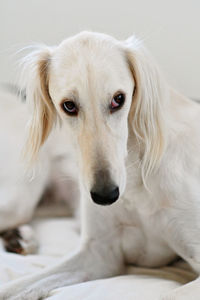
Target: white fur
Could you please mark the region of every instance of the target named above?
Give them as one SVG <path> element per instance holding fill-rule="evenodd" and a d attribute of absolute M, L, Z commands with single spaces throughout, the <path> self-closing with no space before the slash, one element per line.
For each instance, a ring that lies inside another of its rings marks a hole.
<path fill-rule="evenodd" d="M 75 181 L 76 173 L 76 166 L 72 157 L 72 151 L 70 152 L 70 145 L 67 151 L 62 149 L 62 134 L 59 130 L 57 135 L 55 130 L 41 151 L 38 159 L 33 166 L 28 169 L 26 163 L 23 158 L 23 148 L 25 143 L 27 132 L 26 125 L 30 117 L 27 106 L 14 96 L 6 92 L 1 92 L 0 107 L 0 160 L 1 169 L 0 174 L 0 231 L 16 227 L 30 221 L 36 207 L 46 187 L 53 182 L 61 188 L 58 197 L 63 197 L 64 193 L 67 200 L 71 201 L 71 197 L 77 198 L 77 193 L 73 191 L 77 185 Z M 69 175 L 69 168 L 71 169 Z"/>
<path fill-rule="evenodd" d="M 155 267 L 164 265 L 172 261 L 178 255 L 185 259 L 200 274 L 200 183 L 200 106 L 185 98 L 170 88 L 163 78 L 152 59 L 140 43 L 132 38 L 122 43 L 105 35 L 93 33 L 83 33 L 65 41 L 55 49 L 43 48 L 25 60 L 33 69 L 28 84 L 28 94 L 35 107 L 30 125 L 35 148 L 29 148 L 29 154 L 34 157 L 43 143 L 41 137 L 44 127 L 41 118 L 42 112 L 52 108 L 49 129 L 55 121 L 52 113 L 61 121 L 61 128 L 53 132 L 39 153 L 39 162 L 46 165 L 39 177 L 35 176 L 32 182 L 22 186 L 40 191 L 50 176 L 44 171 L 52 160 L 52 152 L 57 138 L 61 135 L 60 146 L 64 155 L 72 147 L 72 152 L 79 165 L 79 176 L 81 188 L 81 225 L 82 235 L 80 249 L 71 257 L 67 257 L 57 266 L 12 282 L 0 290 L 0 299 L 38 299 L 54 288 L 94 279 L 117 275 L 123 272 L 124 263 L 132 263 L 143 266 Z M 108 168 L 113 181 L 120 187 L 120 199 L 110 206 L 102 207 L 92 202 L 89 192 L 94 184 L 95 170 L 101 168 L 105 163 Z M 183 287 L 169 295 L 163 295 L 162 299 L 180 299 L 187 294 L 188 299 L 198 299 L 200 283 L 198 279 L 192 283 Z M 112 114 L 108 114 L 108 107 L 113 95 L 118 90 L 123 90 L 126 94 L 125 104 L 119 111 Z M 74 98 L 80 104 L 80 111 L 77 117 L 67 116 L 60 108 L 61 100 Z M 50 98 L 46 100 L 42 89 L 37 66 L 38 62 L 46 59 L 45 55 L 49 56 L 45 65 L 47 74 L 45 82 L 48 88 Z M 38 195 L 28 200 L 35 206 Z M 18 167 L 18 153 L 13 165 Z M 13 164 L 9 167 L 7 161 L 5 165 L 12 172 Z M 7 119 L 6 132 L 11 125 Z M 5 202 L 8 193 L 5 186 Z M 27 193 L 22 188 L 21 194 Z M 16 157 L 11 150 L 10 155 Z M 22 213 L 19 217 L 24 221 Z M 24 200 L 21 207 L 26 205 Z M 6 202 L 10 210 L 11 205 Z"/>

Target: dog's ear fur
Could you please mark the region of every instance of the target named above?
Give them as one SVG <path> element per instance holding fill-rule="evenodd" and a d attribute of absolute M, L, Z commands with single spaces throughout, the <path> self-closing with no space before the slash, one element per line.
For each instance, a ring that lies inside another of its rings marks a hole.
<path fill-rule="evenodd" d="M 30 162 L 34 161 L 38 153 L 40 148 L 44 143 L 48 136 L 52 128 L 53 124 L 55 120 L 55 109 L 50 97 L 48 89 L 49 75 L 49 67 L 51 59 L 51 51 L 48 47 L 44 47 L 40 49 L 33 52 L 28 55 L 23 59 L 23 63 L 25 71 L 24 73 L 26 77 L 25 79 L 26 97 L 27 101 L 30 106 L 31 110 L 31 119 L 28 125 L 28 130 L 27 143 L 25 149 L 25 155 Z"/>
<path fill-rule="evenodd" d="M 164 151 L 165 145 L 165 127 L 163 115 L 165 106 L 168 96 L 168 87 L 166 83 L 149 54 L 147 52 L 139 41 L 134 36 L 125 41 L 125 49 L 127 61 L 134 78 L 135 86 L 135 91 L 134 89 L 132 104 L 129 116 L 129 120 L 132 128 L 141 145 L 142 152 L 142 175 L 144 182 L 147 177 L 155 168 L 158 164 Z"/>

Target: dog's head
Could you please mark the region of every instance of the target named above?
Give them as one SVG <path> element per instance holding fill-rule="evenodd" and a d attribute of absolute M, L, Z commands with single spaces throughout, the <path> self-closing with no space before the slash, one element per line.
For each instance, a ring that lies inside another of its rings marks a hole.
<path fill-rule="evenodd" d="M 37 154 L 41 146 L 47 138 L 57 117 L 61 118 L 62 129 L 69 133 L 63 141 L 63 147 L 68 147 L 68 143 L 73 143 L 78 159 L 83 181 L 94 202 L 104 205 L 114 203 L 124 191 L 126 183 L 125 161 L 127 154 L 128 129 L 131 129 L 142 145 L 141 150 L 141 173 L 143 177 L 152 171 L 162 154 L 163 150 L 163 132 L 161 119 L 163 91 L 163 84 L 156 68 L 141 48 L 138 40 L 132 39 L 122 42 L 102 34 L 84 32 L 63 42 L 57 47 L 52 48 L 44 47 L 29 55 L 25 61 L 30 66 L 30 71 L 27 86 L 27 99 L 34 104 L 29 136 L 28 145 L 32 158 Z"/>

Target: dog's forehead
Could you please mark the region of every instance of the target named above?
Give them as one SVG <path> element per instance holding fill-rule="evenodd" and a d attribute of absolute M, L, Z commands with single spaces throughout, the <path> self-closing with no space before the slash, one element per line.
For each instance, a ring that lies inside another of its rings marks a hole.
<path fill-rule="evenodd" d="M 51 88 L 57 94 L 56 97 L 62 97 L 67 96 L 67 91 L 77 90 L 81 93 L 87 93 L 91 89 L 95 90 L 95 93 L 102 92 L 112 93 L 116 91 L 116 89 L 124 89 L 130 85 L 130 81 L 126 80 L 131 78 L 130 71 L 123 50 L 115 40 L 96 37 L 97 36 L 82 36 L 77 38 L 64 41 L 59 47 L 55 49 L 51 64 L 50 80 Z"/>

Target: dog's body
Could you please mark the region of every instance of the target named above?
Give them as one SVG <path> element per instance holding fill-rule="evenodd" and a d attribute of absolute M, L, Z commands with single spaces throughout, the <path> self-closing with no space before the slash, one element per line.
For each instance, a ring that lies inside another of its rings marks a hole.
<path fill-rule="evenodd" d="M 33 68 L 27 90 L 27 97 L 35 103 L 30 131 L 30 157 L 33 158 L 47 138 L 53 126 L 55 115 L 59 115 L 62 123 L 62 151 L 66 153 L 69 143 L 78 160 L 80 172 L 79 179 L 81 186 L 81 229 L 82 235 L 80 248 L 72 257 L 64 259 L 60 264 L 52 268 L 9 284 L 0 291 L 0 299 L 38 299 L 54 288 L 83 281 L 112 276 L 122 273 L 124 264 L 129 263 L 152 267 L 164 265 L 172 261 L 178 255 L 185 259 L 200 274 L 200 183 L 200 109 L 199 105 L 183 97 L 169 88 L 152 61 L 135 39 L 122 43 L 104 35 L 88 33 L 84 33 L 63 43 L 58 47 L 53 49 L 45 48 L 28 57 L 28 63 Z M 163 296 L 163 299 L 182 299 L 187 293 L 187 299 L 198 299 L 200 284 L 198 280 L 192 284 L 176 291 L 172 296 Z M 40 191 L 49 177 L 45 175 L 40 181 L 41 185 Z M 48 144 L 48 140 L 39 155 L 45 155 Z M 39 160 L 48 164 L 49 156 Z M 97 204 L 112 204 L 112 206 L 101 206 Z M 55 142 L 55 134 L 49 137 Z M 63 110 L 67 110 L 67 116 Z"/>

